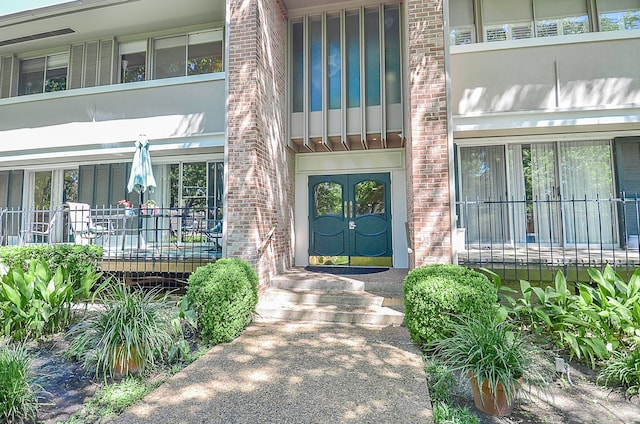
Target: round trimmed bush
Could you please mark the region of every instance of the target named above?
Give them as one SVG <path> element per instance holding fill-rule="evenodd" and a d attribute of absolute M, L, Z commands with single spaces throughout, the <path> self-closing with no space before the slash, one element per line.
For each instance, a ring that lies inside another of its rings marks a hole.
<path fill-rule="evenodd" d="M 247 262 L 237 259 L 222 259 L 212 263 L 198 268 L 189 278 L 186 295 L 196 311 L 203 338 L 207 343 L 216 344 L 231 341 L 240 334 L 246 325 L 250 322 L 258 300 L 258 276 Z"/>
<path fill-rule="evenodd" d="M 412 270 L 407 276 L 404 281 L 405 322 L 413 341 L 423 346 L 451 335 L 449 327 L 451 316 L 471 316 L 491 309 L 497 301 L 497 293 L 494 286 L 485 275 L 473 270 L 456 265 L 429 265 Z"/>

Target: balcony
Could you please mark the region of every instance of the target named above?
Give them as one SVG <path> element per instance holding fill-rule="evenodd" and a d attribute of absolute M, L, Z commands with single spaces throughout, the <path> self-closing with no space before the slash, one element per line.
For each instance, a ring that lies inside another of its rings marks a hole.
<path fill-rule="evenodd" d="M 67 243 L 79 245 L 95 244 L 103 246 L 102 270 L 127 279 L 163 279 L 183 280 L 198 267 L 214 261 L 222 256 L 222 222 L 208 209 L 147 207 L 130 208 L 116 207 L 90 208 L 85 204 L 68 203 L 62 208 L 51 210 L 0 210 L 0 246 L 21 246 L 37 244 L 54 244 Z"/>
<path fill-rule="evenodd" d="M 151 81 L 86 88 L 11 98 L 0 100 L 3 118 L 0 124 L 0 136 L 5 142 L 0 145 L 0 154 L 3 158 L 3 166 L 15 166 L 51 163 L 66 161 L 114 160 L 130 156 L 133 142 L 141 132 L 154 141 L 154 149 L 169 151 L 189 147 L 209 147 L 224 145 L 225 117 L 225 73 L 216 73 Z"/>
<path fill-rule="evenodd" d="M 470 267 L 491 269 L 508 281 L 517 281 L 521 279 L 532 281 L 551 282 L 558 271 L 563 272 L 569 281 L 589 281 L 587 269 L 591 267 L 600 269 L 609 264 L 622 274 L 632 274 L 640 265 L 639 233 L 640 225 L 640 198 L 634 197 L 604 199 L 554 199 L 475 201 L 466 200 L 457 202 L 458 226 L 456 241 L 459 263 Z"/>

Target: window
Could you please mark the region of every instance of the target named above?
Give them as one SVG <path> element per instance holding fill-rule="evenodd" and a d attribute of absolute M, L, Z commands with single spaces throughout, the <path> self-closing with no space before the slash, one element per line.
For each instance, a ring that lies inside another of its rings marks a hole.
<path fill-rule="evenodd" d="M 125 83 L 143 81 L 146 79 L 146 52 L 147 44 L 146 40 L 145 40 L 135 42 L 120 44 L 120 57 L 121 69 L 120 82 Z"/>
<path fill-rule="evenodd" d="M 41 57 L 21 60 L 20 65 L 18 95 L 25 95 L 66 90 L 68 63 L 68 53 L 63 53 Z"/>
<path fill-rule="evenodd" d="M 640 0 L 598 0 L 597 6 L 598 6 L 600 29 L 602 31 L 608 31 L 627 30 L 640 29 Z"/>
<path fill-rule="evenodd" d="M 449 0 L 450 29 L 449 36 L 451 45 L 462 45 L 476 42 L 476 27 L 480 28 L 484 42 L 515 40 L 536 37 L 551 37 L 587 33 L 593 30 L 592 23 L 598 21 L 600 31 L 612 31 L 640 29 L 640 0 L 478 0 Z M 595 7 L 588 8 L 592 3 Z"/>
<path fill-rule="evenodd" d="M 173 164 L 169 166 L 170 200 L 170 206 L 188 208 L 194 213 L 204 214 L 208 210 L 208 220 L 220 221 L 223 217 L 223 200 L 224 188 L 223 184 L 224 166 L 222 162 L 195 162 L 189 163 Z"/>
<path fill-rule="evenodd" d="M 589 20 L 588 16 L 587 5 L 584 0 L 566 0 L 559 2 L 556 0 L 534 0 L 535 9 L 537 37 L 543 37 L 561 35 L 569 35 L 589 32 Z"/>
<path fill-rule="evenodd" d="M 469 44 L 474 42 L 474 35 L 475 31 L 474 22 L 473 4 L 472 0 L 450 0 L 450 43 L 453 45 L 460 45 Z"/>
<path fill-rule="evenodd" d="M 401 60 L 400 9 L 396 6 L 385 6 L 381 8 L 367 8 L 363 11 L 345 11 L 344 15 L 331 14 L 326 17 L 325 26 L 321 17 L 310 17 L 307 22 L 294 22 L 291 27 L 291 62 L 292 112 L 310 111 L 314 112 L 323 110 L 323 94 L 327 98 L 327 109 L 354 108 L 361 106 L 361 95 L 364 94 L 366 106 L 380 106 L 383 98 L 381 90 L 384 85 L 386 104 L 400 104 L 402 95 L 401 84 Z M 304 106 L 304 83 L 305 69 L 308 73 L 308 105 Z M 342 99 L 344 82 L 346 99 Z M 305 51 L 309 57 L 305 57 Z"/>
<path fill-rule="evenodd" d="M 160 79 L 191 75 L 203 74 L 223 71 L 222 31 L 217 30 L 158 39 L 154 40 L 154 79 Z"/>

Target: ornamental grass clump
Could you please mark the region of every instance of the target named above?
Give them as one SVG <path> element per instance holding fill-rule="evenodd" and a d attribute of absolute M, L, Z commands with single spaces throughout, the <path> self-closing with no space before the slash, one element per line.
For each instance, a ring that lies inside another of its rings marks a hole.
<path fill-rule="evenodd" d="M 122 283 L 112 283 L 108 281 L 99 296 L 99 300 L 104 305 L 104 310 L 86 317 L 82 322 L 71 329 L 66 335 L 72 340 L 67 352 L 67 356 L 78 358 L 83 362 L 86 368 L 95 370 L 96 375 L 101 374 L 105 377 L 111 377 L 116 373 L 125 375 L 135 371 L 143 371 L 145 367 L 152 366 L 166 355 L 174 344 L 171 312 L 175 302 L 170 299 L 168 293 L 161 295 L 159 289 L 146 290 L 133 288 Z"/>
<path fill-rule="evenodd" d="M 35 377 L 31 372 L 31 359 L 25 347 L 17 344 L 9 345 L 0 341 L 0 422 L 6 423 L 23 422 L 36 422 L 38 410 L 38 393 L 42 390 L 35 382 Z"/>
<path fill-rule="evenodd" d="M 492 308 L 497 301 L 497 294 L 496 289 L 486 276 L 476 271 L 455 265 L 429 265 L 412 270 L 407 276 L 404 281 L 405 322 L 413 341 L 424 347 L 435 341 L 449 336 L 451 332 L 449 325 L 452 316 L 474 316 Z"/>
<path fill-rule="evenodd" d="M 503 391 L 507 406 L 512 403 L 525 379 L 529 382 L 533 380 L 534 369 L 532 365 L 531 352 L 519 330 L 509 322 L 500 320 L 495 311 L 489 311 L 474 317 L 458 317 L 450 323 L 451 336 L 433 342 L 431 346 L 437 356 L 443 360 L 451 369 L 469 377 L 474 385 L 474 379 L 480 389 L 485 383 L 490 393 L 496 396 L 491 402 L 497 402 L 498 392 Z M 499 411 L 499 416 L 510 410 L 509 405 Z M 483 405 L 479 404 L 478 399 L 473 399 L 480 410 Z"/>
<path fill-rule="evenodd" d="M 200 267 L 190 276 L 186 295 L 198 315 L 198 326 L 201 330 L 203 340 L 210 344 L 217 344 L 230 341 L 237 337 L 251 320 L 258 300 L 258 276 L 247 262 L 237 259 L 221 259 L 212 264 Z"/>

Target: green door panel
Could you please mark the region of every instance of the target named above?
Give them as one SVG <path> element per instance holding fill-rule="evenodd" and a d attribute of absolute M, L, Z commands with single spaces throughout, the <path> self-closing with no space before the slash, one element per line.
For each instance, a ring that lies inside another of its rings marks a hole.
<path fill-rule="evenodd" d="M 392 251 L 390 193 L 390 176 L 387 172 L 378 174 L 361 174 L 309 176 L 309 246 L 310 264 L 333 264 L 391 266 Z"/>

